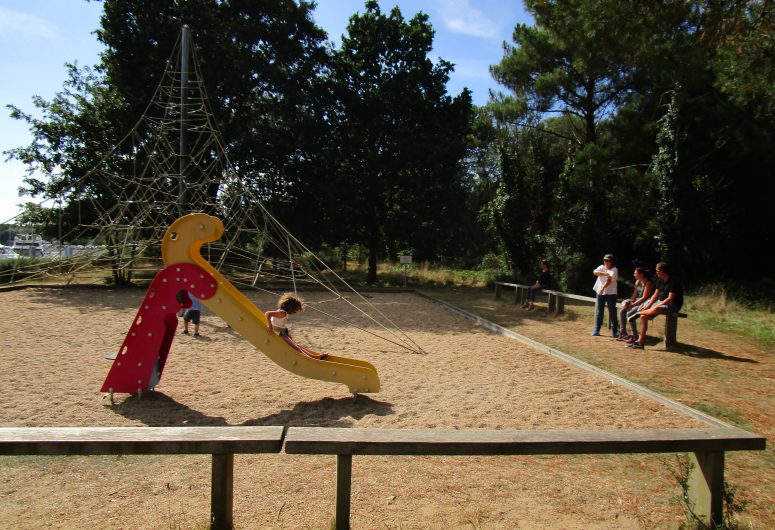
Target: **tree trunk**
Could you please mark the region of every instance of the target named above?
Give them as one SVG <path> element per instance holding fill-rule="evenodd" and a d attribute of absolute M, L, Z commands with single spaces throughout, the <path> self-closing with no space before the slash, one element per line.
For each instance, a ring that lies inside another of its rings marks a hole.
<path fill-rule="evenodd" d="M 372 284 L 376 283 L 377 277 L 377 259 L 379 247 L 379 236 L 377 227 L 373 226 L 369 241 L 369 249 L 368 266 L 367 283 Z"/>

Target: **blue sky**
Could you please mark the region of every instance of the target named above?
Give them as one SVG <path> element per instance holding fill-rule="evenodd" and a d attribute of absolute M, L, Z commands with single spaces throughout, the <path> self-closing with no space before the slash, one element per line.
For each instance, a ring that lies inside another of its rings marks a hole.
<path fill-rule="evenodd" d="M 97 64 L 102 47 L 93 32 L 99 26 L 102 2 L 79 0 L 0 0 L 0 123 L 0 151 L 29 144 L 31 136 L 25 123 L 10 118 L 6 105 L 13 104 L 28 113 L 35 113 L 32 98 L 35 94 L 49 101 L 61 88 L 66 76 L 65 62 L 76 62 L 81 66 Z M 489 89 L 498 89 L 498 85 L 490 78 L 488 67 L 502 59 L 502 42 L 510 42 L 514 27 L 518 22 L 529 23 L 531 19 L 519 1 L 487 0 L 378 0 L 383 12 L 388 12 L 397 5 L 407 20 L 420 11 L 428 14 L 435 31 L 433 57 L 440 57 L 455 64 L 455 70 L 448 85 L 449 94 L 459 94 L 465 86 L 473 91 L 474 103 L 486 104 Z M 364 11 L 364 0 L 318 0 L 314 16 L 318 25 L 328 32 L 329 39 L 339 44 L 351 14 Z M 4 155 L 0 160 L 0 223 L 12 218 L 19 212 L 18 203 L 31 199 L 18 197 L 17 189 L 21 184 L 25 169 L 18 161 L 6 162 Z"/>

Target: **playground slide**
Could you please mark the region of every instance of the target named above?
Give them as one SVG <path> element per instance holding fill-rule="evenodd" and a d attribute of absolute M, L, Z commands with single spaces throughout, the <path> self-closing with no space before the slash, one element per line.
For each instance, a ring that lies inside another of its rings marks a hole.
<path fill-rule="evenodd" d="M 265 315 L 245 296 L 202 257 L 200 252 L 203 244 L 218 240 L 225 230 L 219 218 L 196 212 L 179 218 L 166 231 L 162 245 L 162 256 L 166 267 L 187 263 L 198 266 L 214 278 L 217 284 L 214 295 L 201 300 L 206 306 L 278 365 L 295 374 L 314 379 L 345 384 L 352 393 L 377 393 L 381 387 L 376 369 L 369 362 L 330 355 L 321 360 L 311 358 L 299 352 L 277 335 L 268 333 Z"/>

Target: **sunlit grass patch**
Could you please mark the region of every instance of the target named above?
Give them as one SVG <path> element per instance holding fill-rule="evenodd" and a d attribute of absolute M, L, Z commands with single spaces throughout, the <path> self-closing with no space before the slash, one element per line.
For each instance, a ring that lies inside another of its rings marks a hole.
<path fill-rule="evenodd" d="M 714 329 L 736 333 L 754 340 L 770 348 L 775 347 L 775 316 L 770 305 L 760 302 L 752 302 L 731 296 L 726 288 L 720 285 L 709 285 L 687 298 L 686 309 L 691 312 L 692 317 Z"/>

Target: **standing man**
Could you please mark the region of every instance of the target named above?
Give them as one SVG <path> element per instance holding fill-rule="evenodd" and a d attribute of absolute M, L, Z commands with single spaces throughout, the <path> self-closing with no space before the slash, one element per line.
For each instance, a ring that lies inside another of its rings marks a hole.
<path fill-rule="evenodd" d="M 657 287 L 654 293 L 650 299 L 644 303 L 641 310 L 638 314 L 640 317 L 640 331 L 638 339 L 627 345 L 628 348 L 643 349 L 645 344 L 645 339 L 649 320 L 650 320 L 662 314 L 677 313 L 681 308 L 683 303 L 684 297 L 683 287 L 681 281 L 673 276 L 671 267 L 665 263 L 661 262 L 656 265 L 656 273 L 658 277 Z"/>
<path fill-rule="evenodd" d="M 614 256 L 611 254 L 606 254 L 603 259 L 603 264 L 596 268 L 593 273 L 597 278 L 596 282 L 593 288 L 596 293 L 596 301 L 595 326 L 591 336 L 599 336 L 604 314 L 604 306 L 608 306 L 609 320 L 611 322 L 612 336 L 618 338 L 618 329 L 619 327 L 616 306 L 618 290 L 618 270 L 614 265 Z"/>

